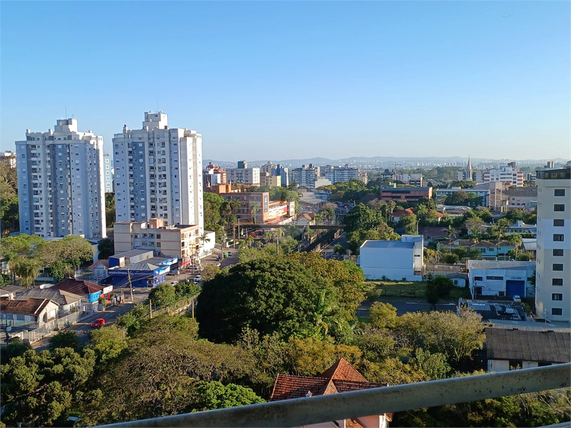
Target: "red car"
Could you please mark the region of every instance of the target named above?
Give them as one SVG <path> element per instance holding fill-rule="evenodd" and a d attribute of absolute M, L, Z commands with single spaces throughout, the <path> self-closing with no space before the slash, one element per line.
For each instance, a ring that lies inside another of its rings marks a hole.
<path fill-rule="evenodd" d="M 105 323 L 106 322 L 105 319 L 99 318 L 100 319 L 96 319 L 91 325 L 92 328 L 102 327 Z"/>

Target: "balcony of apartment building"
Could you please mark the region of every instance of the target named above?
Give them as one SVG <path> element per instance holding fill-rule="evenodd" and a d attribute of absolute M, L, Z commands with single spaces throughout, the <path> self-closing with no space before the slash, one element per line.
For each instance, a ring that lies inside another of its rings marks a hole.
<path fill-rule="evenodd" d="M 239 407 L 161 417 L 106 425 L 106 427 L 220 427 L 224 426 L 241 427 L 280 427 L 327 426 L 335 427 L 348 426 L 370 426 L 364 422 L 366 416 L 388 414 L 398 412 L 534 392 L 565 388 L 570 387 L 571 363 L 541 367 L 423 382 L 314 396 L 307 394 L 305 398 L 297 398 Z M 568 422 L 563 424 L 551 425 L 550 428 L 561 428 L 570 426 Z M 357 421 L 358 425 L 348 425 L 347 421 Z"/>

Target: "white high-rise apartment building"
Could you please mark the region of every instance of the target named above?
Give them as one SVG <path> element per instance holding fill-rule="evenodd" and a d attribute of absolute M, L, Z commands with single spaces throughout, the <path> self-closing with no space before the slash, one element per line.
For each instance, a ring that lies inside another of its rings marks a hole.
<path fill-rule="evenodd" d="M 536 263 L 536 312 L 539 317 L 546 318 L 553 321 L 571 321 L 571 166 L 562 168 L 537 170 L 537 240 Z"/>
<path fill-rule="evenodd" d="M 184 128 L 169 128 L 166 114 L 161 111 L 156 113 L 146 112 L 141 130 L 130 130 L 124 125 L 123 133 L 115 134 L 113 139 L 116 222 L 146 222 L 153 218 L 163 219 L 165 225 L 198 225 L 201 236 L 204 230 L 203 209 L 202 161 L 202 136 L 195 131 Z"/>
<path fill-rule="evenodd" d="M 70 234 L 83 236 L 87 238 L 106 238 L 106 229 L 103 172 L 103 137 L 94 135 L 91 131 L 78 133 L 76 118 L 58 120 L 54 130 L 46 132 L 26 132 L 26 140 L 16 142 L 19 201 L 20 232 L 28 234 L 36 234 L 44 238 L 55 237 L 63 237 Z"/>
<path fill-rule="evenodd" d="M 519 187 L 524 187 L 524 173 L 520 171 L 513 167 L 506 166 L 499 169 L 495 169 L 487 170 L 483 172 L 483 183 L 497 181 Z"/>

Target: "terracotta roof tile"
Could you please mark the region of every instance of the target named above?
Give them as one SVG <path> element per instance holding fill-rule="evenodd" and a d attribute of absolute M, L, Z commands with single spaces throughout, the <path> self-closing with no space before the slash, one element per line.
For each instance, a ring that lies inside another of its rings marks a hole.
<path fill-rule="evenodd" d="M 98 285 L 87 281 L 83 281 L 72 279 L 66 279 L 49 288 L 54 289 L 63 290 L 68 292 L 74 294 L 82 296 L 88 295 L 104 289 L 104 287 Z"/>
<path fill-rule="evenodd" d="M 322 395 L 318 393 L 327 386 L 329 379 L 323 378 L 303 377 L 299 376 L 283 375 L 279 374 L 277 377 L 270 401 L 275 401 L 287 399 L 306 397 L 309 391 L 312 395 Z"/>
<path fill-rule="evenodd" d="M 10 300 L 7 298 L 0 298 L 0 311 L 7 313 L 18 314 L 22 314 L 34 316 L 38 316 L 46 306 L 50 303 L 50 299 L 34 298 L 29 298 L 25 300 Z"/>
<path fill-rule="evenodd" d="M 323 373 L 322 373 L 320 377 L 341 380 L 345 380 L 361 382 L 368 382 L 366 378 L 363 376 L 346 361 L 345 359 L 341 358 L 331 367 Z"/>
<path fill-rule="evenodd" d="M 274 387 L 270 401 L 276 401 L 280 400 L 306 397 L 308 393 L 315 395 L 326 395 L 344 392 L 381 387 L 385 387 L 388 385 L 381 383 L 370 383 L 355 369 L 345 359 L 339 359 L 332 367 L 327 370 L 319 377 L 308 377 L 285 375 L 278 375 Z"/>

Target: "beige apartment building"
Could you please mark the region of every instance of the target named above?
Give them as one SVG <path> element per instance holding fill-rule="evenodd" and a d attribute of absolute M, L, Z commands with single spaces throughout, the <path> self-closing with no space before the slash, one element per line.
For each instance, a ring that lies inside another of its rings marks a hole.
<path fill-rule="evenodd" d="M 198 225 L 174 225 L 164 226 L 163 219 L 158 219 L 154 218 L 146 222 L 118 222 L 114 224 L 114 249 L 116 254 L 136 249 L 152 250 L 158 255 L 162 255 L 170 257 L 178 257 L 180 267 L 197 262 L 201 243 Z"/>
<path fill-rule="evenodd" d="M 262 173 L 260 173 L 260 186 L 274 186 L 281 187 L 282 182 L 281 181 L 281 176 L 270 175 L 270 173 L 266 172 Z"/>
<path fill-rule="evenodd" d="M 536 314 L 540 317 L 555 321 L 569 322 L 571 318 L 571 201 L 571 165 L 563 168 L 538 170 L 536 182 L 538 191 L 537 222 L 536 291 Z"/>

